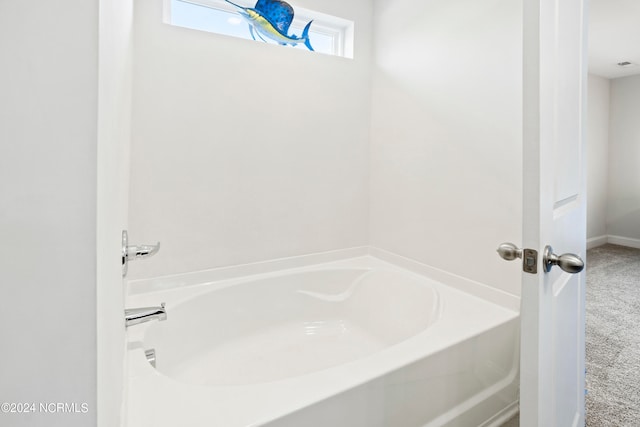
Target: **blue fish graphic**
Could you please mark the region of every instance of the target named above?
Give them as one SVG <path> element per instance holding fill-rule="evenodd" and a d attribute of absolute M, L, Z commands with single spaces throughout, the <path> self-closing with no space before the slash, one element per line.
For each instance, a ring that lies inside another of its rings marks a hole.
<path fill-rule="evenodd" d="M 243 7 L 228 0 L 224 0 L 239 9 L 239 13 L 248 23 L 252 38 L 256 41 L 256 35 L 265 42 L 264 37 L 271 39 L 282 45 L 290 45 L 294 46 L 302 42 L 309 50 L 314 51 L 309 40 L 309 29 L 313 21 L 310 21 L 305 27 L 301 36 L 299 37 L 294 34 L 289 35 L 288 32 L 294 16 L 294 10 L 287 2 L 280 0 L 258 0 L 254 8 L 249 8 Z"/>

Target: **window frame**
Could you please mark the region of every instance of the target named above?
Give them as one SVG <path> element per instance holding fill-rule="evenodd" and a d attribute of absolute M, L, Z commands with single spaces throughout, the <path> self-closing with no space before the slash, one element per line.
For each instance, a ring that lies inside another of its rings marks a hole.
<path fill-rule="evenodd" d="M 295 13 L 291 28 L 296 30 L 301 33 L 304 27 L 309 21 L 313 20 L 313 24 L 309 34 L 319 34 L 325 36 L 330 37 L 332 41 L 332 51 L 330 55 L 343 57 L 353 59 L 354 22 L 349 20 L 299 7 L 295 7 Z M 204 7 L 215 10 L 226 12 L 235 12 L 238 10 L 223 0 L 165 0 L 164 8 L 163 19 L 166 24 L 188 28 L 192 27 L 172 23 L 171 13 L 172 1 L 177 1 Z M 224 32 L 207 31 L 212 33 L 226 35 Z M 206 30 L 191 28 L 200 31 L 206 31 Z M 246 37 L 247 40 L 253 40 L 249 37 Z"/>

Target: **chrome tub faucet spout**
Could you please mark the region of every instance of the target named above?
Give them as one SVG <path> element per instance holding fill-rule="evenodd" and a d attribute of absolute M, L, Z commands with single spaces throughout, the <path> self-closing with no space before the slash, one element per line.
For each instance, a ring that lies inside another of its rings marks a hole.
<path fill-rule="evenodd" d="M 141 308 L 125 309 L 125 326 L 127 327 L 138 324 L 147 322 L 153 320 L 163 321 L 167 319 L 167 315 L 164 302 L 158 307 L 145 307 Z"/>

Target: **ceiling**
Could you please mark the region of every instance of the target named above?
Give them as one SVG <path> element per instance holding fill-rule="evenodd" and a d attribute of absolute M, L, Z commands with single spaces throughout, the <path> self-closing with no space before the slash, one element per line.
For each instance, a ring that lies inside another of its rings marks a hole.
<path fill-rule="evenodd" d="M 640 74 L 640 0 L 589 0 L 589 11 L 590 15 L 589 24 L 589 72 L 607 78 L 614 78 L 632 75 Z M 632 62 L 637 65 L 630 67 L 621 67 L 616 64 L 624 61 Z"/>

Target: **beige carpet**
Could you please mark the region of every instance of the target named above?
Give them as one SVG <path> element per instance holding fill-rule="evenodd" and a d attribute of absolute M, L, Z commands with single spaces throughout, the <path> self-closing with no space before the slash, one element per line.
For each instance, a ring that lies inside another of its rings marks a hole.
<path fill-rule="evenodd" d="M 587 397 L 586 395 L 587 427 L 640 427 L 640 250 L 612 245 L 605 245 L 588 251 L 587 256 L 586 336 Z"/>

